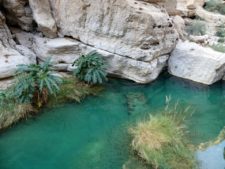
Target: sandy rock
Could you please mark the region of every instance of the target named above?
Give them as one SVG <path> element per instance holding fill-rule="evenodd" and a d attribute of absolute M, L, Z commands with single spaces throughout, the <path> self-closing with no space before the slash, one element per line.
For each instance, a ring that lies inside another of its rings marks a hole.
<path fill-rule="evenodd" d="M 223 76 L 225 71 L 225 55 L 224 53 L 220 53 L 213 50 L 211 48 L 203 47 L 195 43 L 190 42 L 186 41 L 187 42 L 182 42 L 180 41 L 175 49 L 172 53 L 168 63 L 169 71 L 172 75 L 191 80 L 197 82 L 209 85 L 212 84 L 217 81 L 222 79 Z"/>

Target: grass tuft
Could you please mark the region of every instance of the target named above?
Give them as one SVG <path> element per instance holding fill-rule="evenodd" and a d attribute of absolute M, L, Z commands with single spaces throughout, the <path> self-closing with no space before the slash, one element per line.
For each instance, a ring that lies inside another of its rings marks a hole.
<path fill-rule="evenodd" d="M 206 33 L 206 25 L 202 22 L 199 20 L 197 20 L 193 22 L 192 21 L 191 25 L 187 26 L 186 29 L 187 33 L 193 35 L 198 36 L 205 35 Z"/>
<path fill-rule="evenodd" d="M 211 45 L 210 47 L 216 51 L 220 52 L 225 53 L 225 47 L 223 43 L 219 43 L 215 45 Z"/>
<path fill-rule="evenodd" d="M 129 130 L 133 138 L 132 143 L 132 148 L 138 155 L 142 159 L 151 167 L 155 169 L 161 168 L 166 169 L 192 169 L 197 168 L 197 164 L 194 156 L 194 152 L 189 144 L 187 137 L 187 132 L 185 122 L 186 121 L 184 115 L 180 115 L 174 108 L 172 111 L 166 108 L 164 112 L 154 116 L 150 116 L 150 118 L 144 121 L 140 122 L 134 127 Z"/>
<path fill-rule="evenodd" d="M 94 85 L 86 84 L 85 82 L 81 82 L 81 81 L 72 76 L 68 76 L 70 77 L 65 77 L 63 80 L 63 82 L 60 87 L 60 91 L 58 92 L 56 96 L 50 98 L 49 101 L 48 105 L 51 106 L 52 106 L 64 103 L 70 101 L 72 101 L 81 102 L 86 96 L 91 95 L 96 95 L 101 91 L 103 90 L 103 87 L 98 85 Z"/>
<path fill-rule="evenodd" d="M 224 5 L 223 0 L 210 0 L 206 2 L 205 9 L 211 12 L 217 12 L 215 13 L 225 14 L 225 3 Z"/>

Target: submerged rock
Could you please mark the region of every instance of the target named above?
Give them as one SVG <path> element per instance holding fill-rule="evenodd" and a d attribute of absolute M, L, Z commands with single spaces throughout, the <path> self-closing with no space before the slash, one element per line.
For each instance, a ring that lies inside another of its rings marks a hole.
<path fill-rule="evenodd" d="M 225 54 L 223 53 L 217 52 L 208 47 L 204 47 L 195 43 L 189 42 L 188 41 L 184 42 L 180 41 L 171 55 L 168 66 L 169 67 L 169 71 L 172 75 L 197 82 L 209 85 L 212 84 L 217 81 L 222 79 L 223 76 L 225 71 Z"/>

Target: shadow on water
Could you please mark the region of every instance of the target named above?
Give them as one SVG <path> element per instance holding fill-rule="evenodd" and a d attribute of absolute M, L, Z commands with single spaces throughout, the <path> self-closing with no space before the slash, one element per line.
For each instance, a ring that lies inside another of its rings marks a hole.
<path fill-rule="evenodd" d="M 110 79 L 106 86 L 106 90 L 97 97 L 89 97 L 80 104 L 66 104 L 56 108 L 46 109 L 38 116 L 27 120 L 20 123 L 0 134 L 0 169 L 87 169 L 121 169 L 122 165 L 129 159 L 130 153 L 130 137 L 128 131 L 129 126 L 133 125 L 138 121 L 158 112 L 164 109 L 166 96 L 172 97 L 171 104 L 176 103 L 178 99 L 180 103 L 185 107 L 190 106 L 196 111 L 188 122 L 192 142 L 196 145 L 208 141 L 217 137 L 221 130 L 225 125 L 225 85 L 222 83 L 217 83 L 210 87 L 193 83 L 163 74 L 159 79 L 148 85 L 139 85 L 126 80 Z M 199 158 L 205 161 L 209 159 L 199 152 Z M 220 163 L 219 159 L 210 159 L 215 162 Z"/>

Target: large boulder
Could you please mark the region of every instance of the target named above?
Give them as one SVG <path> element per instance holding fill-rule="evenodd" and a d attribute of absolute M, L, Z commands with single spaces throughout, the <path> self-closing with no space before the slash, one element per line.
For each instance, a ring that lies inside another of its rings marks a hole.
<path fill-rule="evenodd" d="M 34 41 L 33 48 L 38 58 L 42 61 L 46 60 L 49 57 L 51 57 L 51 61 L 53 64 L 56 70 L 65 71 L 69 71 L 73 70 L 72 63 L 82 55 L 80 54 L 86 54 L 94 50 L 98 52 L 103 55 L 106 60 L 108 64 L 107 70 L 109 74 L 120 77 L 132 80 L 139 83 L 147 83 L 152 81 L 157 78 L 159 74 L 163 68 L 166 64 L 169 55 L 164 55 L 156 58 L 149 62 L 140 61 L 113 53 L 90 46 L 88 46 L 76 40 L 68 38 L 61 38 L 51 39 L 35 36 Z"/>
<path fill-rule="evenodd" d="M 175 76 L 201 83 L 209 85 L 219 80 L 223 77 L 225 70 L 225 54 L 223 53 L 217 52 L 207 47 L 203 47 L 195 43 L 190 42 L 186 41 L 184 42 L 180 41 L 177 45 L 175 49 L 172 53 L 169 60 L 168 67 L 170 73 Z"/>
<path fill-rule="evenodd" d="M 174 48 L 178 38 L 178 34 L 173 25 L 171 19 L 165 10 L 155 4 L 147 3 L 142 1 L 128 0 L 120 1 L 122 0 L 89 0 L 85 1 L 75 0 L 66 0 L 62 1 L 58 0 L 50 0 L 51 4 L 51 8 L 61 37 L 69 37 L 77 40 L 78 43 L 89 49 L 101 51 L 107 53 L 106 56 L 111 59 L 112 63 L 109 69 L 112 74 L 133 80 L 137 82 L 144 83 L 150 82 L 156 78 L 165 64 L 169 54 Z M 61 62 L 60 69 L 65 69 L 65 62 L 75 58 L 80 54 L 80 51 L 76 52 L 69 47 L 71 54 L 63 52 L 62 58 L 60 55 L 61 51 L 56 58 L 57 62 Z M 55 53 L 50 50 L 47 53 L 43 45 L 43 51 L 36 52 L 41 59 L 45 55 L 55 55 Z M 58 50 L 59 40 L 56 39 L 57 42 L 48 42 L 47 45 L 49 49 L 54 47 Z M 63 45 L 60 39 L 60 46 L 69 45 L 66 43 Z M 82 52 L 86 52 L 89 50 L 82 50 Z M 38 46 L 33 48 L 37 50 Z"/>
<path fill-rule="evenodd" d="M 81 41 L 83 43 L 105 51 L 133 59 L 147 62 L 166 54 L 170 53 L 176 44 L 177 34 L 166 11 L 156 5 L 154 5 L 140 1 L 130 0 L 89 0 L 85 1 L 77 0 L 51 0 L 51 3 L 53 11 L 61 36 L 69 36 Z"/>

